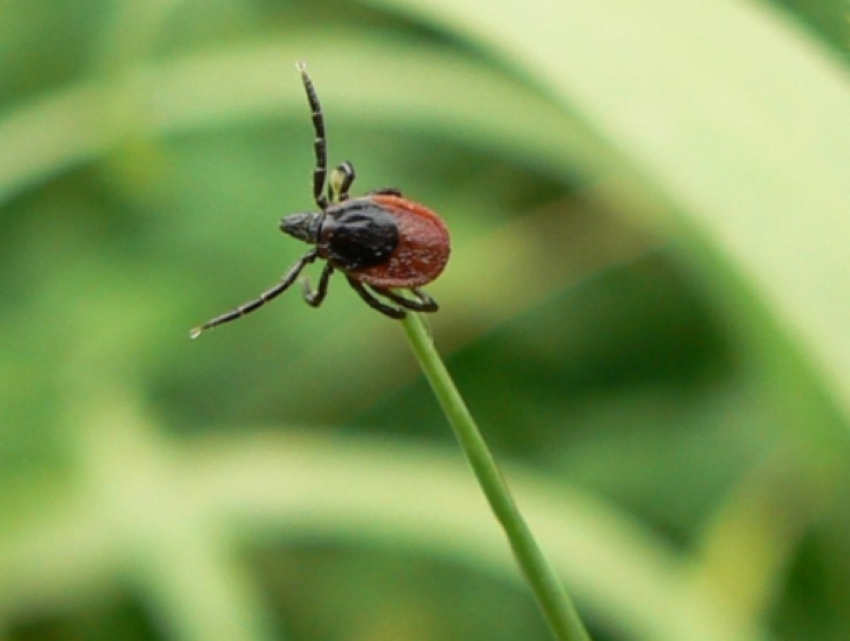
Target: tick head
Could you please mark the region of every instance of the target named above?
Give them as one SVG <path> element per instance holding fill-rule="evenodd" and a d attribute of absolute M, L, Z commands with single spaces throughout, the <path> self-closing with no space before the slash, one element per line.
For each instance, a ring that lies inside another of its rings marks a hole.
<path fill-rule="evenodd" d="M 285 233 L 298 239 L 310 244 L 317 244 L 319 239 L 319 233 L 322 221 L 324 217 L 324 213 L 308 212 L 291 214 L 283 218 L 280 224 L 281 230 Z"/>

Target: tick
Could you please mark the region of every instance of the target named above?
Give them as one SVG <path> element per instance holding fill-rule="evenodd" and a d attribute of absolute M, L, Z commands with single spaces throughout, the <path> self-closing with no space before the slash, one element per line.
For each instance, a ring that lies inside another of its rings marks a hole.
<path fill-rule="evenodd" d="M 243 317 L 285 292 L 296 280 L 304 268 L 318 259 L 326 261 L 315 290 L 306 278 L 301 280 L 305 302 L 314 307 L 320 306 L 327 294 L 331 276 L 336 271 L 342 272 L 351 287 L 371 307 L 393 319 L 404 319 L 407 311 L 434 312 L 438 310 L 438 303 L 419 288 L 438 278 L 444 268 L 450 255 L 450 242 L 447 228 L 439 216 L 426 207 L 403 197 L 398 189 L 388 188 L 374 190 L 361 197 L 349 197 L 349 190 L 355 178 L 353 163 L 343 162 L 327 175 L 327 146 L 323 113 L 313 84 L 306 71 L 306 65 L 301 61 L 297 66 L 306 92 L 315 133 L 314 150 L 316 163 L 313 172 L 313 197 L 319 211 L 289 214 L 282 219 L 279 229 L 313 247 L 286 272 L 278 283 L 251 301 L 212 319 L 191 331 L 190 336 L 195 339 L 205 330 Z M 404 290 L 411 295 L 403 295 L 395 290 Z"/>

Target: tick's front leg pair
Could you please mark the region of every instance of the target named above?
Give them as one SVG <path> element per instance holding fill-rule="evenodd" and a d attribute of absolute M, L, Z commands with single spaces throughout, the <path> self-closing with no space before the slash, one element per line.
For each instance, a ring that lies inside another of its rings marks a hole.
<path fill-rule="evenodd" d="M 202 325 L 191 330 L 190 337 L 195 340 L 203 331 L 237 319 L 256 310 L 281 294 L 289 288 L 304 268 L 318 258 L 318 249 L 313 249 L 306 254 L 286 272 L 279 283 L 261 294 L 257 298 L 211 320 Z M 327 280 L 331 274 L 323 274 L 323 280 Z M 320 292 L 321 296 L 316 305 L 320 304 L 324 294 Z M 327 281 L 324 285 L 325 293 L 327 289 Z"/>

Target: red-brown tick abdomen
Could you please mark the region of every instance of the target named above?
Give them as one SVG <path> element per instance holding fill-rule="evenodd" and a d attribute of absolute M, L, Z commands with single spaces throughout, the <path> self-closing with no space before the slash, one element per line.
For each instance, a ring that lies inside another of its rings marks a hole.
<path fill-rule="evenodd" d="M 375 266 L 348 272 L 352 278 L 377 287 L 388 288 L 407 288 L 423 286 L 433 281 L 441 274 L 447 263 L 450 253 L 450 241 L 448 229 L 438 215 L 424 206 L 399 196 L 389 195 L 364 196 L 392 215 L 398 226 L 398 245 L 386 262 Z"/>

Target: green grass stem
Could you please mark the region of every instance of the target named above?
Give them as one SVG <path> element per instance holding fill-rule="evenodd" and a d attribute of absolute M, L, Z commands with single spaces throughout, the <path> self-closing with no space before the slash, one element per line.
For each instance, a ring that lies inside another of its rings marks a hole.
<path fill-rule="evenodd" d="M 527 580 L 556 638 L 562 641 L 591 641 L 589 636 L 574 606 L 552 568 L 541 551 L 521 514 L 495 461 L 473 418 L 436 349 L 427 328 L 418 314 L 410 313 L 402 323 L 415 355 L 474 472 L 494 514 L 504 530 L 519 566 Z"/>

